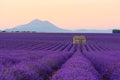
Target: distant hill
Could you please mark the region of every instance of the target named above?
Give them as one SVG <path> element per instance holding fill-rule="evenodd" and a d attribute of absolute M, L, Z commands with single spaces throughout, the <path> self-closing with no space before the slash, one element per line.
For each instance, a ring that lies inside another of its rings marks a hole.
<path fill-rule="evenodd" d="M 74 32 L 80 33 L 78 32 L 85 33 L 112 33 L 112 30 L 111 29 L 107 30 L 102 30 L 90 29 L 82 29 L 78 30 L 74 30 Z"/>
<path fill-rule="evenodd" d="M 62 29 L 60 28 L 48 21 L 41 21 L 37 19 L 34 20 L 27 24 L 17 26 L 13 28 L 7 29 L 4 31 L 10 32 L 19 31 L 20 32 L 24 31 L 37 32 L 41 32 L 45 33 L 48 32 L 46 33 L 50 32 L 54 32 L 52 33 L 57 32 L 72 33 L 112 33 L 112 30 L 91 30 L 87 29 L 73 30 L 68 30 Z"/>
<path fill-rule="evenodd" d="M 65 30 L 58 27 L 48 21 L 41 21 L 37 19 L 35 20 L 34 20 L 27 24 L 18 26 L 13 28 L 7 29 L 5 30 L 8 31 L 29 31 L 42 32 L 67 32 L 70 30 Z"/>

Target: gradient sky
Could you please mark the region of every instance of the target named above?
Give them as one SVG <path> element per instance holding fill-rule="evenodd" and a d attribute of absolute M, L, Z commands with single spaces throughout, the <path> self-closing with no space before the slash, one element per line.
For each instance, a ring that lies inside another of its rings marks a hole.
<path fill-rule="evenodd" d="M 120 28 L 120 0 L 0 0 L 0 29 L 2 29 L 14 27 L 18 25 L 27 23 L 34 19 L 47 20 L 62 28 L 67 29 L 107 29 Z"/>

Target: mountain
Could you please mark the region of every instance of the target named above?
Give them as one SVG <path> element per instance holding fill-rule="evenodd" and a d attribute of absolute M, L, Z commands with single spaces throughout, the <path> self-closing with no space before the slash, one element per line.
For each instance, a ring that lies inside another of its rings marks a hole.
<path fill-rule="evenodd" d="M 14 31 L 12 32 L 17 31 L 25 31 L 40 32 L 44 32 L 42 33 L 50 32 L 54 32 L 52 33 L 57 32 L 72 33 L 112 33 L 112 30 L 90 30 L 86 29 L 74 30 L 68 30 L 62 29 L 60 28 L 48 21 L 41 21 L 37 19 L 34 20 L 30 22 L 30 23 L 18 26 L 17 26 L 13 28 L 7 29 L 5 31 L 10 32 Z"/>
<path fill-rule="evenodd" d="M 82 29 L 78 30 L 74 30 L 73 32 L 80 33 L 78 32 L 85 33 L 112 33 L 112 29 L 104 30 L 91 29 Z"/>
<path fill-rule="evenodd" d="M 5 30 L 9 32 L 14 31 L 29 31 L 42 32 L 67 32 L 70 30 L 65 30 L 58 27 L 48 21 L 41 21 L 37 19 L 34 20 L 27 24 L 18 26 L 13 28 L 7 29 Z"/>

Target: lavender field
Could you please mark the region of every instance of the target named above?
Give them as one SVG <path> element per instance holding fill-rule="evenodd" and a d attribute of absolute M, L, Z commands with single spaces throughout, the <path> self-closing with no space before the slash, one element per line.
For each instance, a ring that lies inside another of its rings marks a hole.
<path fill-rule="evenodd" d="M 120 34 L 92 34 L 68 33 L 0 33 L 0 80 L 120 80 Z M 79 36 L 83 34 L 86 38 L 86 44 L 73 44 L 73 37 L 75 36 Z"/>

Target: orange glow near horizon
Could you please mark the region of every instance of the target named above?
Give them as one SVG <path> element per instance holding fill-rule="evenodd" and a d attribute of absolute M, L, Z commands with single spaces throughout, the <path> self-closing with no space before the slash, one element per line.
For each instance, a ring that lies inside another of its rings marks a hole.
<path fill-rule="evenodd" d="M 60 28 L 67 29 L 107 29 L 120 28 L 120 0 L 58 0 L 60 1 L 56 0 L 0 0 L 0 29 L 4 29 L 14 27 L 18 25 L 25 24 L 31 21 L 31 20 L 38 19 L 43 20 L 47 20 L 60 27 Z"/>

